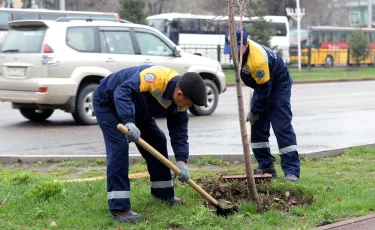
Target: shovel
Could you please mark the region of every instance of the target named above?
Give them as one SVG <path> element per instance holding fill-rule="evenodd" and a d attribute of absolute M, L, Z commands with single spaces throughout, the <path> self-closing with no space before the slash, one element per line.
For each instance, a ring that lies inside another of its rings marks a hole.
<path fill-rule="evenodd" d="M 211 196 L 197 184 L 191 179 L 189 179 L 188 184 L 202 196 L 214 206 L 216 207 L 216 214 L 222 216 L 227 216 L 234 213 L 234 212 L 238 210 L 238 207 L 234 206 L 232 206 L 227 202 L 223 200 L 219 202 Z M 178 168 L 171 162 L 155 149 L 141 138 L 136 142 L 136 143 L 146 150 L 155 157 L 176 174 L 179 175 L 181 174 L 181 170 Z M 120 124 L 119 123 L 117 127 L 122 133 L 127 134 L 128 130 L 124 125 Z"/>

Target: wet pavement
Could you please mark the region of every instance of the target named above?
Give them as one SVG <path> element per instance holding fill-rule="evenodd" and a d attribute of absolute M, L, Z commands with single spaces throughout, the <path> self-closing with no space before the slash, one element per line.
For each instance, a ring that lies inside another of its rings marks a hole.
<path fill-rule="evenodd" d="M 375 129 L 375 81 L 360 82 L 311 84 L 294 85 L 292 93 L 292 109 L 294 114 L 293 125 L 297 135 L 298 148 L 300 153 L 305 153 L 359 145 L 375 143 L 374 133 Z M 23 118 L 17 110 L 11 109 L 10 103 L 0 103 L 0 155 L 101 155 L 105 153 L 102 135 L 98 126 L 76 126 L 70 114 L 58 110 L 44 123 L 32 123 Z M 235 87 L 231 87 L 220 97 L 220 101 L 217 109 L 213 115 L 204 117 L 190 116 L 189 127 L 189 138 L 191 154 L 242 154 L 242 148 Z M 278 150 L 276 139 L 271 131 L 270 143 L 272 152 L 277 154 Z M 243 87 L 246 111 L 248 110 L 249 88 Z M 168 134 L 165 119 L 156 119 L 159 126 Z M 133 154 L 138 153 L 133 143 L 129 151 Z M 169 144 L 169 154 L 173 154 L 172 149 Z"/>

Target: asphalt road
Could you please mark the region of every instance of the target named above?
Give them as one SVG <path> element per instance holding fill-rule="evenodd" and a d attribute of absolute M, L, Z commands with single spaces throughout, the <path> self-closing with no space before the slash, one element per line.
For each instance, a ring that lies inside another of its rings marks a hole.
<path fill-rule="evenodd" d="M 336 83 L 294 85 L 292 93 L 292 108 L 294 115 L 293 123 L 296 133 L 300 153 L 306 153 L 350 146 L 375 143 L 374 133 L 375 129 L 375 81 L 368 81 L 364 82 Z M 36 123 L 30 122 L 23 118 L 17 110 L 11 109 L 10 103 L 0 102 L 0 155 L 101 155 L 105 154 L 103 138 L 99 126 L 76 126 L 70 114 L 58 110 L 44 123 Z M 205 117 L 190 116 L 189 127 L 190 154 L 241 154 L 242 150 L 237 106 L 236 89 L 231 86 L 220 98 L 219 106 L 213 115 Z M 271 134 L 271 149 L 274 154 L 278 152 L 276 138 Z M 244 86 L 243 91 L 246 104 L 245 109 L 248 110 L 249 89 Z M 158 119 L 157 123 L 167 133 L 166 123 L 164 119 Z M 138 153 L 133 143 L 130 149 L 131 154 Z M 169 155 L 174 153 L 169 144 Z"/>

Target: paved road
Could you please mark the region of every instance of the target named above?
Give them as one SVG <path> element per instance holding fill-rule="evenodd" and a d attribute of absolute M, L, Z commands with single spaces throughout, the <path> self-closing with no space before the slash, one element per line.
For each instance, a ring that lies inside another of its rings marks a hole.
<path fill-rule="evenodd" d="M 366 82 L 338 83 L 294 85 L 292 95 L 292 104 L 294 115 L 293 125 L 297 134 L 297 139 L 300 153 L 305 153 L 336 148 L 375 143 L 374 133 L 375 127 L 375 80 Z M 29 154 L 42 155 L 97 155 L 105 154 L 102 136 L 98 126 L 76 126 L 70 114 L 60 111 L 56 111 L 47 122 L 39 124 L 29 122 L 20 115 L 18 111 L 11 109 L 10 103 L 0 103 L 0 155 L 25 155 Z M 240 136 L 235 88 L 229 88 L 220 98 L 219 106 L 213 115 L 206 117 L 200 117 L 190 116 L 189 126 L 191 154 L 237 154 L 242 152 L 242 148 Z M 277 153 L 277 146 L 275 137 L 272 133 L 270 139 L 272 152 Z M 249 88 L 243 88 L 244 96 L 246 100 L 246 111 L 248 109 Z M 158 119 L 157 121 L 161 128 L 167 133 L 165 119 Z M 137 155 L 136 149 L 133 145 L 130 152 Z M 174 153 L 169 146 L 170 154 Z"/>

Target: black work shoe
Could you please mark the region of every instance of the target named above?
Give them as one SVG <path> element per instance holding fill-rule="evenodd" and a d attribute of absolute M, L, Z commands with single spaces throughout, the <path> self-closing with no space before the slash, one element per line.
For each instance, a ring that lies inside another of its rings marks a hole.
<path fill-rule="evenodd" d="M 130 210 L 128 211 L 110 211 L 110 216 L 119 222 L 128 223 L 133 223 L 138 222 L 142 220 L 142 217 L 137 213 Z"/>
<path fill-rule="evenodd" d="M 184 203 L 180 198 L 176 197 L 166 200 L 169 204 L 170 205 L 172 206 L 177 205 L 183 205 Z"/>
<path fill-rule="evenodd" d="M 273 179 L 276 179 L 277 177 L 276 169 L 275 168 L 274 164 L 271 164 L 270 167 L 261 169 L 258 169 L 254 170 L 254 175 L 265 174 L 271 174 Z"/>

